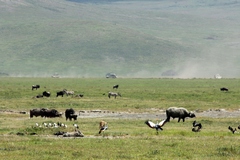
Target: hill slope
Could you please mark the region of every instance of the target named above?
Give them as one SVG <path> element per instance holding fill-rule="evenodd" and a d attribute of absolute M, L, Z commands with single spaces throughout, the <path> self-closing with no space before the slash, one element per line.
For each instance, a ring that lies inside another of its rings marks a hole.
<path fill-rule="evenodd" d="M 218 72 L 225 77 L 235 77 L 240 76 L 238 60 L 240 60 L 240 55 L 236 53 L 240 47 L 239 42 L 238 27 L 240 22 L 239 17 L 239 3 L 234 1 L 226 3 L 222 0 L 216 1 L 205 1 L 197 2 L 189 0 L 185 1 L 146 1 L 142 0 L 128 1 L 109 1 L 105 0 L 93 1 L 84 1 L 76 0 L 72 1 L 58 0 L 47 1 L 43 0 L 22 0 L 14 1 L 0 0 L 0 9 L 0 47 L 0 72 L 9 74 L 13 76 L 49 76 L 57 71 L 61 76 L 88 77 L 102 77 L 108 72 L 114 72 L 121 77 L 160 77 L 162 73 L 169 70 L 175 72 L 180 77 L 211 77 Z"/>

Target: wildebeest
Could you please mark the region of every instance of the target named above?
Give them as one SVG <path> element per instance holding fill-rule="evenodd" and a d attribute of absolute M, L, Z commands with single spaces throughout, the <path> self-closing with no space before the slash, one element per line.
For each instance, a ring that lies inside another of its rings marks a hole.
<path fill-rule="evenodd" d="M 42 109 L 34 109 L 30 110 L 30 118 L 33 118 L 33 116 L 38 117 L 39 116 L 43 117 L 45 115 L 43 114 L 45 110 L 48 110 L 44 108 L 40 108 Z"/>
<path fill-rule="evenodd" d="M 221 90 L 219 91 L 229 91 L 228 88 L 223 87 L 219 89 Z"/>
<path fill-rule="evenodd" d="M 76 115 L 74 110 L 71 108 L 70 109 L 66 109 L 65 113 L 66 121 L 69 119 L 71 122 L 72 119 L 77 120 L 77 115 Z"/>
<path fill-rule="evenodd" d="M 63 91 L 61 91 L 57 92 L 56 97 L 61 96 L 62 96 L 62 98 L 65 93 L 64 89 Z"/>
<path fill-rule="evenodd" d="M 79 130 L 75 130 L 75 132 L 67 132 L 63 134 L 63 137 L 84 137 L 84 134 Z"/>
<path fill-rule="evenodd" d="M 74 91 L 69 91 L 65 89 L 63 90 L 67 96 L 70 95 L 74 96 L 72 95 L 74 95 Z"/>
<path fill-rule="evenodd" d="M 110 92 L 109 91 L 108 96 L 110 99 L 112 95 L 113 96 L 116 98 L 118 96 L 122 97 L 121 96 L 121 94 L 120 93 Z"/>
<path fill-rule="evenodd" d="M 59 131 L 55 133 L 53 134 L 58 136 L 61 135 L 68 133 L 63 131 Z"/>
<path fill-rule="evenodd" d="M 63 114 L 59 112 L 55 109 L 51 109 L 49 110 L 45 110 L 44 113 L 44 117 L 54 118 L 55 117 L 61 117 L 62 115 Z"/>
<path fill-rule="evenodd" d="M 51 93 L 46 91 L 45 91 L 41 94 L 46 97 L 50 97 Z"/>
<path fill-rule="evenodd" d="M 34 98 L 43 98 L 43 95 L 39 94 L 37 96 L 31 97 Z"/>
<path fill-rule="evenodd" d="M 36 90 L 40 88 L 40 85 L 32 85 L 32 90 L 36 89 Z"/>
<path fill-rule="evenodd" d="M 119 85 L 115 85 L 114 84 L 113 89 L 118 89 Z"/>
<path fill-rule="evenodd" d="M 82 94 L 78 94 L 74 97 L 80 97 L 78 98 L 85 96 Z"/>
<path fill-rule="evenodd" d="M 61 117 L 62 115 L 63 114 L 59 112 L 55 109 L 48 109 L 43 108 L 39 109 L 34 109 L 30 110 L 30 118 L 33 118 L 33 116 L 39 117 L 37 116 L 46 117 L 52 118 L 55 117 Z"/>
<path fill-rule="evenodd" d="M 194 113 L 190 112 L 185 108 L 184 108 L 171 107 L 167 109 L 166 112 L 167 120 L 169 123 L 171 116 L 174 120 L 174 118 L 178 118 L 178 122 L 180 122 L 181 118 L 182 119 L 184 123 L 186 117 L 190 117 L 191 118 L 196 117 Z"/>

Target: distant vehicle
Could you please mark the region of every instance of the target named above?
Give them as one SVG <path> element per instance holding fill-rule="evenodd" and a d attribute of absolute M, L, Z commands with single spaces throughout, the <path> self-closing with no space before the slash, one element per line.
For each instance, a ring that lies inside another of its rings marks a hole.
<path fill-rule="evenodd" d="M 59 78 L 59 74 L 57 73 L 55 73 L 50 77 L 55 78 Z"/>
<path fill-rule="evenodd" d="M 221 78 L 220 74 L 218 74 L 214 75 L 214 78 L 217 79 L 221 79 L 222 77 Z"/>
<path fill-rule="evenodd" d="M 107 73 L 106 76 L 106 78 L 117 78 L 117 77 L 115 73 Z"/>

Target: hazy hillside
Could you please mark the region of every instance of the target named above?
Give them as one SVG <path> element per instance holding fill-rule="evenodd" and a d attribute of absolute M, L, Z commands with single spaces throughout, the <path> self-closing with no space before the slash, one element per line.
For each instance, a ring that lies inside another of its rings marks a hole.
<path fill-rule="evenodd" d="M 239 31 L 240 21 L 240 2 L 233 0 L 228 1 L 220 0 L 203 0 L 199 1 L 189 0 L 154 0 L 150 1 L 146 0 L 70 0 L 53 0 L 49 1 L 43 0 L 0 0 L 0 58 L 0 73 L 6 73 L 12 76 L 50 76 L 56 72 L 61 76 L 88 77 L 104 77 L 107 72 L 114 72 L 120 77 L 161 77 L 162 73 L 170 70 L 170 73 L 175 73 L 177 77 L 189 78 L 194 77 L 208 77 L 212 78 L 214 74 L 218 73 L 224 77 L 240 77 L 240 54 L 238 53 L 240 48 L 240 35 Z"/>

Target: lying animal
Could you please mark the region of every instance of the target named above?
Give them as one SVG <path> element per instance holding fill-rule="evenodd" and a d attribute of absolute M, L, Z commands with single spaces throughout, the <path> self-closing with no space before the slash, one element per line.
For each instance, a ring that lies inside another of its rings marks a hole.
<path fill-rule="evenodd" d="M 162 122 L 156 123 L 156 124 L 150 121 L 150 120 L 146 120 L 148 121 L 145 121 L 145 125 L 146 123 L 150 128 L 155 129 L 157 130 L 155 131 L 163 130 L 163 128 L 162 128 L 165 124 L 167 121 L 165 120 L 160 121 Z"/>
<path fill-rule="evenodd" d="M 228 88 L 222 87 L 224 88 L 220 88 L 220 91 L 229 91 Z"/>
<path fill-rule="evenodd" d="M 84 134 L 79 130 L 75 130 L 75 132 L 67 132 L 63 134 L 63 137 L 84 137 Z"/>
<path fill-rule="evenodd" d="M 83 94 L 79 94 L 74 97 L 79 97 L 80 98 L 84 96 Z"/>
<path fill-rule="evenodd" d="M 46 97 L 50 97 L 51 93 L 46 91 L 45 91 L 41 94 Z"/>
<path fill-rule="evenodd" d="M 57 135 L 57 136 L 66 134 L 68 132 L 59 131 L 53 134 L 56 135 Z"/>

